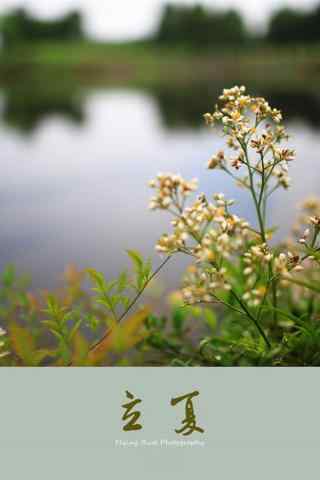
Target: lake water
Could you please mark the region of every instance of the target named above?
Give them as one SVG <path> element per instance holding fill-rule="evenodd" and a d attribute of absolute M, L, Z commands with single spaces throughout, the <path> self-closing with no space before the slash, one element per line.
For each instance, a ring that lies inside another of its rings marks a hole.
<path fill-rule="evenodd" d="M 236 212 L 254 222 L 254 213 L 246 192 L 239 190 L 222 172 L 210 172 L 206 170 L 207 159 L 224 144 L 219 136 L 201 125 L 201 113 L 211 108 L 216 97 L 201 96 L 201 92 L 190 93 L 184 98 L 183 92 L 155 92 L 136 89 L 104 88 L 72 93 L 63 98 L 56 96 L 29 102 L 36 92 L 18 94 L 2 90 L 0 109 L 1 173 L 0 177 L 1 267 L 8 263 L 15 263 L 19 270 L 31 273 L 34 287 L 50 288 L 56 285 L 60 275 L 67 263 L 74 263 L 80 268 L 91 266 L 103 271 L 111 277 L 129 264 L 124 251 L 129 248 L 137 249 L 159 261 L 158 256 L 154 254 L 154 245 L 159 236 L 170 228 L 168 215 L 160 212 L 150 212 L 147 208 L 150 193 L 146 183 L 159 172 L 178 172 L 187 178 L 198 177 L 200 181 L 200 190 L 206 193 L 221 192 L 237 200 Z M 298 157 L 291 169 L 293 185 L 289 191 L 276 193 L 271 204 L 271 222 L 280 225 L 279 236 L 286 236 L 296 215 L 296 207 L 305 196 L 320 193 L 320 152 L 319 97 L 277 94 L 273 92 L 275 106 L 287 107 L 288 115 L 287 127 L 292 136 L 291 144 L 297 151 Z M 183 265 L 176 260 L 161 277 L 173 285 L 177 284 Z"/>

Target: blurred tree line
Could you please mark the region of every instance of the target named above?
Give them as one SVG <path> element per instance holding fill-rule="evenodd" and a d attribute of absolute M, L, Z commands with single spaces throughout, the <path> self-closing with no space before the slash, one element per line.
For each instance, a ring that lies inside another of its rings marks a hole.
<path fill-rule="evenodd" d="M 6 48 L 29 42 L 50 41 L 54 40 L 69 41 L 78 40 L 84 37 L 82 25 L 82 17 L 80 13 L 75 11 L 70 13 L 59 19 L 55 20 L 41 20 L 33 17 L 22 8 L 13 11 L 2 17 L 0 23 L 0 27 L 2 42 L 5 48 Z"/>
<path fill-rule="evenodd" d="M 159 27 L 154 39 L 156 43 L 172 45 L 181 44 L 197 48 L 207 48 L 217 46 L 235 46 L 252 45 L 264 43 L 279 44 L 298 44 L 320 42 L 320 4 L 311 11 L 307 11 L 285 8 L 278 10 L 271 16 L 266 33 L 260 35 L 251 33 L 246 26 L 241 15 L 236 10 L 214 10 L 201 5 L 181 5 L 169 4 L 164 8 L 161 18 Z M 82 24 L 82 17 L 79 12 L 74 11 L 56 20 L 44 20 L 35 18 L 22 8 L 11 11 L 0 19 L 0 33 L 3 46 L 8 47 L 30 42 L 49 41 L 69 41 L 78 40 L 85 37 Z"/>
<path fill-rule="evenodd" d="M 320 41 L 320 5 L 311 11 L 305 11 L 286 8 L 277 11 L 271 16 L 266 33 L 259 35 L 253 35 L 246 27 L 240 14 L 233 10 L 222 11 L 209 9 L 200 5 L 193 6 L 169 4 L 164 8 L 157 34 L 155 39 L 157 43 L 166 44 L 183 44 L 197 47 L 228 46 L 240 46 L 244 44 L 253 45 L 257 43 L 288 44 L 295 44 L 308 43 Z"/>
<path fill-rule="evenodd" d="M 181 43 L 185 44 L 189 43 L 195 46 L 204 46 L 219 45 L 242 44 L 246 41 L 247 33 L 241 16 L 234 10 L 223 12 L 212 11 L 200 5 L 190 6 L 172 5 L 165 6 L 156 39 L 160 43 Z"/>
<path fill-rule="evenodd" d="M 273 43 L 289 44 L 292 43 L 310 43 L 320 41 L 320 5 L 313 10 L 308 12 L 286 8 L 280 10 L 273 15 L 271 19 L 266 39 Z"/>

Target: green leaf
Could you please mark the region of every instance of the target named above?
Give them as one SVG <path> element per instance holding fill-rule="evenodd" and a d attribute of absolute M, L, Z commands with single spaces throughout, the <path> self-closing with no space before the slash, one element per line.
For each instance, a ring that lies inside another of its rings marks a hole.
<path fill-rule="evenodd" d="M 217 326 L 217 318 L 215 313 L 212 309 L 205 308 L 203 311 L 204 318 L 206 322 L 210 328 L 213 333 L 215 333 Z"/>
<path fill-rule="evenodd" d="M 183 327 L 183 325 L 186 319 L 188 314 L 185 310 L 181 308 L 178 308 L 173 311 L 173 313 L 172 320 L 174 328 L 177 334 L 181 334 Z"/>
<path fill-rule="evenodd" d="M 86 339 L 78 332 L 76 332 L 72 344 L 72 364 L 75 366 L 86 366 L 87 364 L 87 359 L 89 351 L 89 345 Z"/>
<path fill-rule="evenodd" d="M 74 325 L 71 330 L 69 334 L 69 340 L 71 341 L 79 329 L 82 323 L 82 319 L 79 319 Z"/>
<path fill-rule="evenodd" d="M 121 296 L 120 299 L 119 303 L 121 303 L 125 309 L 130 305 L 131 301 L 131 299 L 127 297 L 123 296 Z"/>
<path fill-rule="evenodd" d="M 63 344 L 66 344 L 66 341 L 62 333 L 58 331 L 55 329 L 50 329 L 51 333 Z"/>
<path fill-rule="evenodd" d="M 34 339 L 31 334 L 28 330 L 16 324 L 12 324 L 9 331 L 10 335 L 10 339 L 13 351 L 21 360 L 25 366 L 35 366 L 37 363 L 35 353 L 36 348 Z"/>
<path fill-rule="evenodd" d="M 41 322 L 43 323 L 42 324 L 49 328 L 50 329 L 56 329 L 57 327 L 57 326 L 56 322 L 55 322 L 51 320 L 45 320 Z"/>
<path fill-rule="evenodd" d="M 142 289 L 150 278 L 152 269 L 151 259 L 148 259 L 145 263 L 140 253 L 134 250 L 127 250 L 128 255 L 132 261 L 135 273 L 136 273 L 136 283 L 133 287 L 138 291 Z"/>
<path fill-rule="evenodd" d="M 122 293 L 128 286 L 128 279 L 127 272 L 125 271 L 121 273 L 118 280 L 118 284 L 117 289 L 118 289 L 118 293 Z"/>
<path fill-rule="evenodd" d="M 113 309 L 112 308 L 112 304 L 110 298 L 107 296 L 102 296 L 104 297 L 99 297 L 96 299 L 96 303 L 105 307 L 109 310 Z"/>
<path fill-rule="evenodd" d="M 3 285 L 7 288 L 8 288 L 12 287 L 15 281 L 16 276 L 15 273 L 15 267 L 12 265 L 8 265 L 4 271 L 2 275 L 2 279 Z"/>
<path fill-rule="evenodd" d="M 37 365 L 37 366 L 46 358 L 53 358 L 57 356 L 57 352 L 53 350 L 45 349 L 41 349 L 36 351 L 34 357 L 35 365 Z"/>
<path fill-rule="evenodd" d="M 127 250 L 127 253 L 131 259 L 136 269 L 139 271 L 142 269 L 143 265 L 143 259 L 141 255 L 138 251 L 132 250 Z"/>
<path fill-rule="evenodd" d="M 91 329 L 95 331 L 99 326 L 100 324 L 100 320 L 93 314 L 89 313 L 86 319 L 86 323 Z"/>
<path fill-rule="evenodd" d="M 54 295 L 50 294 L 47 298 L 47 309 L 44 310 L 44 312 L 50 315 L 55 321 L 59 322 L 63 320 L 67 310 L 66 307 L 61 307 L 58 302 L 58 301 Z"/>
<path fill-rule="evenodd" d="M 314 292 L 319 293 L 320 293 L 320 286 L 316 284 L 311 283 L 306 281 L 295 278 L 288 277 L 286 280 L 297 285 L 304 287 Z"/>
<path fill-rule="evenodd" d="M 114 288 L 115 287 L 118 285 L 118 280 L 113 280 L 105 283 L 105 287 L 104 291 L 107 293 L 111 292 Z"/>
<path fill-rule="evenodd" d="M 152 270 L 152 263 L 151 259 L 148 259 L 145 264 L 144 269 L 144 275 L 146 280 L 148 280 L 150 278 Z"/>
<path fill-rule="evenodd" d="M 94 269 L 87 269 L 87 271 L 92 281 L 98 286 L 100 291 L 107 291 L 107 287 L 106 282 L 104 276 L 101 272 L 99 272 Z"/>

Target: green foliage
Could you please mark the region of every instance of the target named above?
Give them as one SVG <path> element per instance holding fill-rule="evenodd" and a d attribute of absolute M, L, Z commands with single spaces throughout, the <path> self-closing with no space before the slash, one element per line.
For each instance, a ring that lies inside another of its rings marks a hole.
<path fill-rule="evenodd" d="M 135 273 L 134 287 L 136 291 L 140 291 L 144 284 L 149 281 L 151 275 L 152 265 L 150 258 L 145 261 L 139 252 L 132 250 L 128 250 L 127 252 L 129 256 L 132 261 Z"/>
<path fill-rule="evenodd" d="M 18 46 L 24 43 L 30 42 L 53 41 L 59 40 L 66 41 L 73 41 L 83 38 L 82 22 L 82 18 L 79 12 L 72 12 L 59 20 L 51 21 L 40 20 L 33 17 L 23 9 L 19 8 L 9 13 L 3 17 L 0 24 L 0 28 L 3 40 L 4 46 L 9 47 Z"/>
<path fill-rule="evenodd" d="M 49 319 L 42 322 L 56 338 L 58 342 L 57 356 L 60 357 L 64 364 L 68 364 L 71 359 L 72 346 L 72 341 L 75 335 L 81 326 L 82 320 L 81 318 L 76 319 L 76 316 L 73 311 L 64 306 L 60 305 L 56 297 L 52 295 L 48 295 L 47 302 L 47 307 L 44 311 L 47 315 Z"/>
<path fill-rule="evenodd" d="M 0 290 L 0 365 L 19 365 L 24 366 L 55 365 L 60 366 L 83 365 L 108 364 L 114 361 L 109 354 L 123 354 L 145 339 L 147 331 L 142 330 L 150 310 L 137 308 L 135 313 L 130 313 L 151 278 L 151 261 L 144 261 L 138 252 L 130 252 L 130 256 L 134 261 L 136 266 L 131 279 L 127 272 L 122 272 L 117 279 L 108 282 L 102 273 L 92 269 L 86 270 L 92 283 L 93 296 L 81 287 L 85 277 L 84 272 L 79 272 L 72 266 L 68 268 L 65 274 L 66 286 L 57 293 L 46 293 L 38 295 L 28 292 L 28 287 L 22 279 L 17 278 L 13 267 L 9 265 L 2 275 L 2 284 Z M 122 357 L 119 361 L 123 364 L 124 360 Z M 89 343 L 87 337 L 93 339 Z"/>
<path fill-rule="evenodd" d="M 168 4 L 164 9 L 156 39 L 160 44 L 179 44 L 202 48 L 227 46 L 256 45 L 257 41 L 284 44 L 302 44 L 319 42 L 320 38 L 319 24 L 320 16 L 320 6 L 316 6 L 313 10 L 299 10 L 287 8 L 280 9 L 271 16 L 267 33 L 259 38 L 256 37 L 246 29 L 241 15 L 235 11 L 215 11 L 200 5 L 189 6 L 183 5 Z"/>
<path fill-rule="evenodd" d="M 44 359 L 54 356 L 54 353 L 48 349 L 37 349 L 36 345 L 35 338 L 28 329 L 15 324 L 12 324 L 10 328 L 11 344 L 14 355 L 15 354 L 18 365 L 27 366 L 39 366 Z"/>
<path fill-rule="evenodd" d="M 288 8 L 284 8 L 275 13 L 270 20 L 268 33 L 267 34 L 267 39 L 272 42 L 282 44 L 293 44 L 314 43 L 320 40 L 319 22 L 320 20 L 320 6 L 311 11 L 295 10 Z"/>
<path fill-rule="evenodd" d="M 12 265 L 8 265 L 4 271 L 2 275 L 2 282 L 4 287 L 7 288 L 11 288 L 13 285 L 15 281 L 16 276 L 15 273 L 15 267 Z"/>
<path fill-rule="evenodd" d="M 170 44 L 183 44 L 198 47 L 203 47 L 227 45 L 239 46 L 239 44 L 243 44 L 248 36 L 241 17 L 238 13 L 232 10 L 224 12 L 213 11 L 199 5 L 193 6 L 177 6 L 173 4 L 167 6 L 164 10 L 160 24 L 159 30 L 156 38 L 159 43 Z"/>
<path fill-rule="evenodd" d="M 278 310 L 279 317 L 275 326 L 271 323 L 268 332 L 271 345 L 270 350 L 257 335 L 255 327 L 242 315 L 219 308 L 184 306 L 180 300 L 171 302 L 170 313 L 158 316 L 155 312 L 129 319 L 123 323 L 123 327 L 114 329 L 117 323 L 110 318 L 110 304 L 116 304 L 109 297 L 117 297 L 128 283 L 123 274 L 114 282 L 107 282 L 101 273 L 89 270 L 95 291 L 93 296 L 86 295 L 79 302 L 79 293 L 72 298 L 68 298 L 69 287 L 64 295 L 48 294 L 45 299 L 31 295 L 26 289 L 24 282 L 14 276 L 10 266 L 3 275 L 0 293 L 1 317 L 1 327 L 7 331 L 7 335 L 0 338 L 4 345 L 0 349 L 0 365 L 14 366 L 83 365 L 104 364 L 131 365 L 202 366 L 320 366 L 320 304 L 318 293 L 307 303 L 303 300 L 294 304 L 289 290 L 285 309 L 283 305 Z M 94 353 L 86 337 L 92 337 L 91 345 L 95 345 L 105 330 L 109 332 L 102 349 Z M 265 309 L 265 323 L 273 310 L 270 306 Z M 110 299 L 105 303 L 105 291 Z M 1 356 L 3 351 L 8 351 L 9 355 Z M 131 351 L 130 357 L 126 356 L 126 351 Z M 146 330 L 142 335 L 141 326 Z M 124 308 L 119 304 L 121 312 Z"/>
<path fill-rule="evenodd" d="M 103 274 L 93 269 L 88 269 L 89 275 L 94 285 L 95 285 L 92 290 L 97 294 L 96 301 L 97 304 L 102 305 L 113 318 L 115 321 L 117 318 L 117 313 L 119 306 L 128 307 L 130 299 L 122 292 L 128 287 L 126 271 L 120 275 L 118 279 L 111 281 L 107 282 L 105 279 Z"/>

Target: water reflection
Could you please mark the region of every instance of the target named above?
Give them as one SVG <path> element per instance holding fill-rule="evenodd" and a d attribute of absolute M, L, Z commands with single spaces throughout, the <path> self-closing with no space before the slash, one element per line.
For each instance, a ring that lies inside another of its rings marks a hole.
<path fill-rule="evenodd" d="M 207 92 L 194 90 L 193 101 L 182 92 L 111 89 L 92 90 L 80 95 L 71 90 L 61 99 L 61 103 L 33 101 L 31 111 L 26 97 L 8 100 L 8 92 L 4 92 L 4 105 L 0 128 L 0 140 L 2 148 L 2 173 L 0 179 L 0 201 L 2 228 L 0 239 L 1 267 L 8 262 L 15 262 L 22 269 L 32 273 L 35 286 L 48 287 L 54 285 L 58 275 L 69 261 L 81 267 L 92 266 L 104 271 L 112 277 L 127 263 L 124 252 L 127 248 L 136 248 L 151 256 L 156 239 L 168 228 L 169 219 L 166 215 L 151 213 L 146 208 L 150 194 L 145 184 L 159 171 L 177 171 L 187 177 L 198 176 L 203 192 L 224 191 L 226 195 L 237 200 L 236 212 L 254 222 L 254 214 L 246 194 L 220 172 L 208 172 L 205 168 L 207 158 L 223 145 L 223 139 L 204 128 L 192 128 L 196 117 L 201 123 L 201 115 L 219 92 L 208 88 Z M 285 234 L 294 218 L 296 205 L 306 194 L 320 194 L 320 172 L 315 167 L 320 147 L 320 138 L 316 129 L 309 126 L 318 126 L 313 120 L 312 102 L 300 100 L 295 104 L 293 96 L 288 111 L 293 144 L 297 148 L 299 160 L 292 166 L 293 188 L 287 193 L 282 192 L 273 197 L 272 220 L 281 225 L 280 234 Z M 173 264 L 163 278 L 176 285 L 183 265 Z M 8 121 L 16 110 L 21 112 L 22 122 Z M 22 130 L 26 133 L 33 132 L 31 137 L 17 133 L 17 124 L 19 133 L 22 125 L 33 126 Z M 303 116 L 299 114 L 304 102 L 307 108 Z"/>
<path fill-rule="evenodd" d="M 151 91 L 159 106 L 164 125 L 169 128 L 198 127 L 202 125 L 202 114 L 214 107 L 213 102 L 217 99 L 221 92 L 224 85 L 210 84 L 200 84 L 198 85 L 191 85 L 187 88 L 174 89 L 167 86 L 159 87 Z M 302 120 L 309 125 L 313 127 L 319 128 L 320 124 L 320 97 L 318 92 L 286 91 L 278 91 L 254 87 L 249 89 L 252 94 L 263 96 L 269 99 L 270 103 L 279 107 L 284 113 L 287 120 Z"/>
<path fill-rule="evenodd" d="M 2 118 L 7 125 L 19 131 L 24 134 L 32 134 L 41 124 L 45 120 L 53 116 L 58 115 L 75 124 L 81 125 L 84 121 L 84 116 L 83 99 L 79 91 L 69 88 L 64 88 L 56 90 L 52 88 L 47 89 L 43 88 L 37 89 L 33 86 L 33 88 L 27 85 L 26 88 L 21 87 L 17 88 L 9 88 L 4 91 L 4 96 L 2 112 Z"/>
<path fill-rule="evenodd" d="M 307 92 L 296 91 L 292 92 L 278 91 L 279 92 L 271 91 L 268 97 L 270 99 L 270 103 L 278 106 L 284 113 L 285 117 L 289 120 L 299 120 L 314 128 L 318 129 L 320 126 L 320 97 L 319 92 L 313 93 L 306 91 Z"/>
<path fill-rule="evenodd" d="M 7 125 L 26 134 L 34 132 L 41 124 L 46 119 L 57 115 L 76 125 L 82 125 L 85 121 L 85 106 L 86 99 L 93 91 L 89 89 L 83 90 L 79 85 L 66 83 L 53 86 L 50 82 L 41 86 L 31 84 L 2 90 L 3 97 L 2 118 Z M 209 108 L 213 109 L 214 104 L 224 85 L 215 83 L 194 83 L 187 86 L 174 88 L 169 85 L 162 85 L 148 89 L 144 92 L 152 96 L 158 106 L 163 125 L 168 129 L 179 128 L 195 128 L 203 126 L 202 116 Z M 271 104 L 276 105 L 283 111 L 287 120 L 301 120 L 315 129 L 320 127 L 320 96 L 318 92 L 295 90 L 273 90 L 253 87 L 249 89 L 253 94 L 265 96 L 269 99 Z"/>

